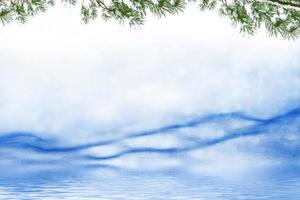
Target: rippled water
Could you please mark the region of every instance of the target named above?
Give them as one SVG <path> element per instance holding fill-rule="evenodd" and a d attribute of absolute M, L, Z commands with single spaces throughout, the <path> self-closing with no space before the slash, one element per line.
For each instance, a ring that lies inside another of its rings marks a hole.
<path fill-rule="evenodd" d="M 35 133 L 7 133 L 0 136 L 1 169 L 0 176 L 0 199 L 206 199 L 210 200 L 219 199 L 281 199 L 296 200 L 300 199 L 300 169 L 299 165 L 300 151 L 300 109 L 298 108 L 267 119 L 255 118 L 239 113 L 214 114 L 187 120 L 150 130 L 102 135 L 90 142 L 78 140 L 76 144 L 70 144 L 61 138 L 48 138 Z"/>
<path fill-rule="evenodd" d="M 78 174 L 68 171 L 46 171 L 21 177 L 11 177 L 1 178 L 0 189 L 0 195 L 1 199 L 251 199 L 255 200 L 260 199 L 284 199 L 295 200 L 300 199 L 300 184 L 299 169 L 286 169 L 269 170 L 255 176 L 247 176 L 247 174 L 233 177 L 218 177 L 198 176 L 172 171 L 161 173 L 155 173 L 147 174 L 143 173 L 117 172 L 106 169 L 94 169 L 87 172 Z"/>

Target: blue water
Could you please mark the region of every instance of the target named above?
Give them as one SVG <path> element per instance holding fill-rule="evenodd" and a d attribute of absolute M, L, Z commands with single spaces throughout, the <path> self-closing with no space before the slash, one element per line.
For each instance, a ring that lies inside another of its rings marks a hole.
<path fill-rule="evenodd" d="M 268 118 L 253 117 L 242 113 L 220 113 L 186 119 L 178 122 L 149 130 L 144 130 L 129 132 L 124 131 L 118 134 L 101 134 L 91 142 L 83 142 L 79 139 L 76 143 L 69 143 L 61 138 L 56 138 L 44 134 L 23 132 L 2 133 L 0 137 L 0 199 L 207 199 L 211 200 L 218 199 L 300 199 L 300 108 L 295 108 Z"/>
<path fill-rule="evenodd" d="M 245 174 L 241 177 L 227 178 L 200 176 L 196 176 L 189 174 L 185 174 L 174 171 L 160 173 L 150 174 L 123 172 L 114 172 L 107 169 L 103 169 L 91 170 L 79 173 L 67 171 L 47 171 L 36 173 L 21 177 L 16 176 L 12 177 L 1 178 L 0 191 L 1 199 L 251 199 L 255 200 L 260 199 L 285 199 L 296 200 L 300 198 L 300 187 L 299 169 L 293 169 L 296 171 L 291 172 L 291 168 L 271 171 L 254 177 Z"/>

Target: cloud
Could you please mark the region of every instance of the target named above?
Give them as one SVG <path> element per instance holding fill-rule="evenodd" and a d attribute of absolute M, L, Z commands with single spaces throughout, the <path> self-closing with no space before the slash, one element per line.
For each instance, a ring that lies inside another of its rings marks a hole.
<path fill-rule="evenodd" d="M 133 130 L 155 127 L 182 119 L 212 113 L 241 111 L 255 116 L 268 116 L 299 105 L 300 93 L 300 54 L 299 41 L 284 41 L 280 39 L 270 38 L 261 32 L 255 37 L 242 36 L 227 21 L 212 13 L 203 13 L 191 8 L 184 14 L 158 20 L 151 17 L 142 29 L 133 29 L 111 22 L 96 21 L 88 25 L 81 24 L 77 10 L 58 7 L 41 16 L 36 17 L 24 25 L 12 25 L 1 28 L 0 67 L 0 131 L 26 131 L 65 136 L 70 140 L 85 140 L 88 135 L 106 131 Z"/>

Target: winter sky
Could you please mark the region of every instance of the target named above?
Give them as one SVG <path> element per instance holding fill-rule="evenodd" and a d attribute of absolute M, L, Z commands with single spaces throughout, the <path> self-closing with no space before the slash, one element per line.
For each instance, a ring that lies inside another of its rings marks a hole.
<path fill-rule="evenodd" d="M 261 31 L 255 36 L 247 36 L 240 34 L 238 30 L 232 27 L 228 19 L 221 18 L 214 12 L 201 12 L 194 8 L 190 8 L 183 14 L 158 20 L 150 16 L 145 25 L 137 29 L 133 29 L 113 21 L 105 22 L 100 19 L 87 25 L 81 23 L 78 9 L 57 7 L 44 14 L 29 20 L 25 25 L 13 24 L 0 28 L 0 133 L 19 131 L 33 132 L 43 134 L 74 136 L 79 137 L 101 131 L 142 129 L 155 127 L 182 119 L 213 113 L 240 111 L 257 117 L 268 117 L 298 106 L 300 101 L 300 41 L 286 41 L 279 38 L 270 38 Z"/>

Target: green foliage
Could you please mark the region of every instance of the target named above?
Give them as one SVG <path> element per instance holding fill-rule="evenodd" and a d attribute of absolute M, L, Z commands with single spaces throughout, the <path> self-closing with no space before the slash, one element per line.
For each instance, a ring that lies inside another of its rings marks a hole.
<path fill-rule="evenodd" d="M 28 17 L 33 16 L 39 13 L 44 12 L 46 11 L 49 6 L 53 6 L 55 1 L 51 0 L 0 0 L 0 20 L 3 25 L 7 24 L 13 21 L 18 21 L 22 23 L 26 22 L 28 18 Z"/>
<path fill-rule="evenodd" d="M 106 20 L 113 19 L 121 23 L 126 23 L 132 26 L 141 25 L 144 23 L 146 16 L 150 13 L 158 17 L 163 17 L 169 14 L 173 15 L 183 11 L 188 3 L 197 3 L 201 10 L 217 10 L 221 15 L 229 18 L 234 26 L 239 28 L 240 31 L 251 35 L 255 34 L 257 30 L 263 26 L 271 36 L 281 36 L 287 39 L 294 39 L 299 35 L 300 29 L 300 0 L 211 0 L 81 0 L 81 2 L 77 0 L 60 0 L 64 3 L 73 6 L 81 3 L 81 14 L 83 22 L 87 23 L 97 18 L 99 14 Z M 49 7 L 54 6 L 56 0 L 0 0 L 0 22 L 4 25 L 14 21 L 17 21 L 22 23 L 26 22 L 28 18 L 35 15 L 46 11 Z"/>
<path fill-rule="evenodd" d="M 122 0 L 111 0 L 109 4 L 105 4 L 103 0 L 90 0 L 87 4 L 83 4 L 81 11 L 82 18 L 84 22 L 88 22 L 91 20 L 96 18 L 98 12 L 101 12 L 103 18 L 107 20 L 110 19 L 114 19 L 122 23 L 126 22 L 132 25 L 142 25 L 148 12 L 150 12 L 158 17 L 166 16 L 164 15 L 169 14 L 175 14 L 183 10 L 186 2 L 183 0 L 159 0 L 155 1 L 149 0 L 127 0 L 126 2 Z"/>
<path fill-rule="evenodd" d="M 234 26 L 238 26 L 241 32 L 247 33 L 251 35 L 253 34 L 263 25 L 271 36 L 277 36 L 279 35 L 287 39 L 292 39 L 296 38 L 299 34 L 300 28 L 300 11 L 299 13 L 300 5 L 300 1 L 297 7 L 285 4 L 278 4 L 279 1 L 273 0 L 257 1 L 259 0 L 234 0 L 229 3 L 225 2 L 221 3 L 219 11 L 222 16 L 225 16 L 230 18 Z M 285 1 L 288 3 L 293 1 Z M 204 6 L 202 4 L 200 7 Z"/>

